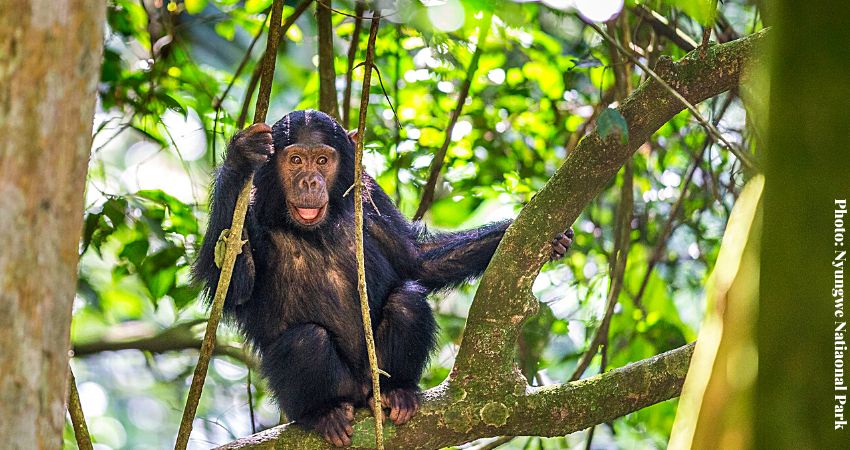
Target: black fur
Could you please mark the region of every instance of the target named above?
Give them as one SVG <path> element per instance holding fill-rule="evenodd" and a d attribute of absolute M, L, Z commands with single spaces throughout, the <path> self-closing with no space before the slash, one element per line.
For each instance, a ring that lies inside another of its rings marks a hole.
<path fill-rule="evenodd" d="M 276 151 L 298 141 L 303 131 L 320 132 L 325 142 L 341 154 L 336 181 L 329 188 L 328 218 L 316 229 L 304 230 L 290 216 L 283 201 L 284 189 L 273 160 L 257 168 L 254 180 L 255 191 L 246 222 L 248 242 L 239 256 L 225 303 L 226 314 L 234 320 L 262 357 L 262 369 L 270 387 L 288 418 L 313 426 L 321 415 L 345 402 L 363 407 L 371 390 L 358 296 L 354 239 L 353 194 L 343 195 L 353 182 L 355 147 L 343 128 L 330 117 L 318 111 L 293 111 L 271 127 Z M 364 175 L 365 186 L 380 214 L 364 199 L 366 277 L 380 367 L 392 375 L 382 380 L 382 390 L 401 388 L 415 389 L 435 344 L 436 324 L 426 299 L 428 293 L 451 286 L 480 275 L 487 266 L 509 222 L 502 222 L 458 233 L 427 233 L 422 226 L 407 220 L 373 179 Z M 252 170 L 234 163 L 229 156 L 217 173 L 212 196 L 210 222 L 193 272 L 197 280 L 205 284 L 208 297 L 213 295 L 220 272 L 214 263 L 214 247 L 222 229 L 229 227 L 238 192 Z M 233 153 L 234 139 L 227 152 Z"/>

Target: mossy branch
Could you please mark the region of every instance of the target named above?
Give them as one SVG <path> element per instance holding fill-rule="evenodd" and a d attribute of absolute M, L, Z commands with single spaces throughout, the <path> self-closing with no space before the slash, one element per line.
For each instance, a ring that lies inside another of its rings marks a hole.
<path fill-rule="evenodd" d="M 387 423 L 385 445 L 389 449 L 431 449 L 451 446 L 486 437 L 503 435 L 522 436 L 561 436 L 602 423 L 674 397 L 680 393 L 693 350 L 693 343 L 683 347 L 580 381 L 539 388 L 520 386 L 515 390 L 503 393 L 501 399 L 479 398 L 475 394 L 445 383 L 423 393 L 424 400 L 422 408 L 411 422 L 399 428 Z M 318 435 L 288 423 L 224 445 L 218 450 L 313 450 L 333 448 Z M 352 449 L 371 449 L 374 419 L 368 411 L 360 410 L 356 415 Z"/>

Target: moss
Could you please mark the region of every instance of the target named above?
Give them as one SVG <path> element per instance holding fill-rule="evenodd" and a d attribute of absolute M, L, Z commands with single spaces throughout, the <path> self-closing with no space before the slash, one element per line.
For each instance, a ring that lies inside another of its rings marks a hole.
<path fill-rule="evenodd" d="M 480 414 L 483 422 L 488 425 L 497 427 L 505 425 L 510 414 L 509 410 L 503 403 L 497 402 L 490 402 L 481 409 Z"/>
<path fill-rule="evenodd" d="M 370 448 L 374 447 L 375 441 L 375 421 L 374 417 L 368 417 L 361 421 L 357 421 L 354 425 L 354 432 L 352 436 L 352 447 L 363 447 Z M 385 441 L 393 438 L 396 433 L 396 429 L 393 423 L 389 421 L 385 421 L 383 425 L 383 437 Z"/>
<path fill-rule="evenodd" d="M 445 412 L 444 417 L 445 424 L 454 431 L 460 433 L 467 433 L 473 427 L 473 417 L 466 402 L 462 402 L 456 404 L 450 409 Z"/>

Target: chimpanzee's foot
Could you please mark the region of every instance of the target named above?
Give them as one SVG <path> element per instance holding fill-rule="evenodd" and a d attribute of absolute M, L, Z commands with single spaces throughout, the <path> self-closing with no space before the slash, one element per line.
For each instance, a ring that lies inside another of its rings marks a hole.
<path fill-rule="evenodd" d="M 350 403 L 344 402 L 324 414 L 316 419 L 313 426 L 317 432 L 323 436 L 328 442 L 339 447 L 351 445 L 351 439 L 350 437 L 353 433 L 352 421 L 354 420 L 354 406 Z"/>
<path fill-rule="evenodd" d="M 552 251 L 551 260 L 562 259 L 569 249 L 572 243 L 574 235 L 573 229 L 569 228 L 563 233 L 556 235 L 552 242 Z"/>
<path fill-rule="evenodd" d="M 409 421 L 415 414 L 418 410 L 420 403 L 419 399 L 417 395 L 418 389 L 402 388 L 397 388 L 381 393 L 381 401 L 384 407 L 390 409 L 389 418 L 397 425 L 401 425 Z"/>

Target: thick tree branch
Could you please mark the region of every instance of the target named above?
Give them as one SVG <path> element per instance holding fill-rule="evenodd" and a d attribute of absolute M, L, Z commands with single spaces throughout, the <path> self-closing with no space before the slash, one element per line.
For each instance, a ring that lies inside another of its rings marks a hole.
<path fill-rule="evenodd" d="M 524 321 L 536 312 L 537 302 L 531 292 L 531 285 L 549 255 L 548 238 L 576 220 L 583 207 L 594 198 L 640 145 L 648 140 L 652 134 L 685 107 L 662 85 L 651 79 L 639 86 L 618 109 L 629 125 L 629 143 L 623 145 L 615 135 L 603 140 L 595 130 L 585 137 L 541 191 L 525 206 L 516 220 L 507 231 L 483 277 L 470 311 L 463 339 L 452 375 L 482 373 L 510 373 L 513 365 L 514 344 Z M 692 103 L 698 103 L 737 86 L 747 65 L 756 54 L 756 46 L 764 42 L 767 32 L 763 31 L 729 43 L 711 46 L 703 59 L 693 51 L 677 63 L 661 58 L 655 71 Z M 487 382 L 492 388 L 481 387 L 486 390 L 494 389 L 499 382 Z"/>
<path fill-rule="evenodd" d="M 521 388 L 503 394 L 500 400 L 482 398 L 446 383 L 424 392 L 423 407 L 410 423 L 396 428 L 389 421 L 385 425 L 385 449 L 430 449 L 456 445 L 483 437 L 510 435 L 561 436 L 599 424 L 677 396 L 681 390 L 693 350 L 693 343 L 663 354 L 590 378 L 575 382 L 538 388 Z M 230 443 L 218 449 L 253 449 L 298 450 L 331 448 L 320 436 L 288 423 Z M 374 442 L 372 431 L 374 420 L 366 409 L 357 413 L 352 449 L 371 448 Z"/>

